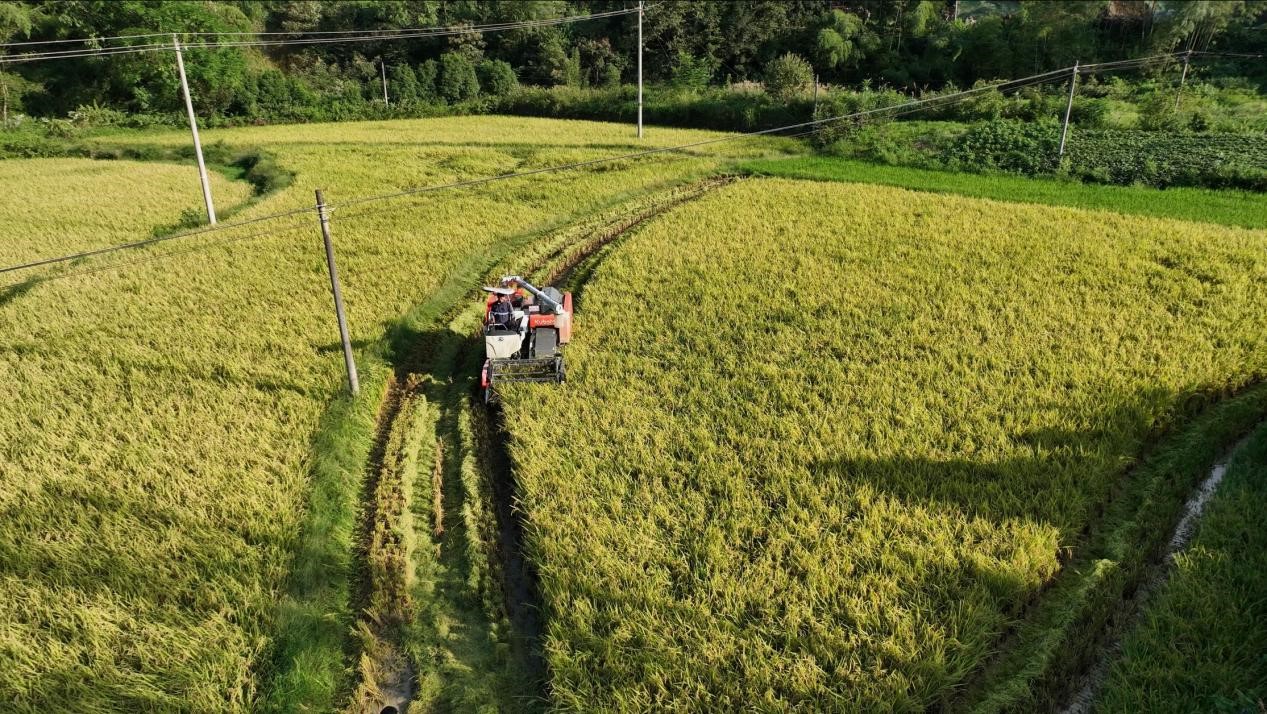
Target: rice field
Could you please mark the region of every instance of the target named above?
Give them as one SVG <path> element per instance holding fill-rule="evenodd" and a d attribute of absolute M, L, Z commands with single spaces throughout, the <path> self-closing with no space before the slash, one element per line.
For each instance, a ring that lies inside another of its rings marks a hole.
<path fill-rule="evenodd" d="M 971 704 L 971 685 L 1083 548 L 1126 474 L 1159 436 L 1182 430 L 1197 406 L 1250 387 L 1267 375 L 1267 234 L 1261 231 L 1067 208 L 1009 203 L 861 185 L 750 178 L 695 202 L 643 228 L 607 257 L 583 290 L 567 384 L 557 388 L 523 386 L 505 396 L 512 454 L 548 619 L 546 644 L 554 706 L 562 711 L 729 711 L 738 709 L 904 711 Z"/>
<path fill-rule="evenodd" d="M 295 181 L 265 196 L 213 172 L 217 207 L 240 221 L 311 206 L 316 187 L 334 204 L 333 232 L 363 393 L 347 399 L 318 225 L 313 211 L 34 272 L 0 286 L 0 593 L 0 709 L 19 711 L 376 711 L 402 670 L 413 679 L 400 696 L 424 710 L 630 711 L 1034 709 L 1076 627 L 1102 615 L 1088 597 L 1069 605 L 1090 577 L 1128 571 L 1189 481 L 1267 402 L 1258 385 L 1267 373 L 1267 243 L 1260 206 L 1238 193 L 1210 205 L 1193 193 L 1174 205 L 1137 190 L 1120 213 L 1083 209 L 1115 202 L 1083 188 L 886 174 L 775 161 L 798 147 L 780 139 L 747 140 L 389 201 L 346 206 L 354 198 L 685 143 L 720 134 L 658 128 L 639 144 L 627 126 L 503 116 L 207 130 L 205 142 L 266 151 Z M 528 557 L 540 577 L 547 683 L 520 650 L 533 647 L 508 619 L 496 494 L 490 487 L 487 420 L 468 405 L 475 315 L 463 300 L 486 274 L 558 267 L 594 236 L 691 193 L 679 187 L 737 163 L 823 181 L 746 178 L 651 218 L 585 268 L 566 385 L 508 389 L 504 414 Z M 193 167 L 165 163 L 47 159 L 0 162 L 0 265 L 171 233 L 203 210 Z M 1253 590 L 1227 565 L 1254 502 L 1243 484 L 1224 505 L 1112 675 L 1103 707 L 1118 711 L 1184 665 L 1148 666 L 1204 583 Z M 1253 700 L 1253 663 L 1205 639 L 1183 645 L 1210 667 L 1166 690 L 1218 705 Z M 102 146 L 181 147 L 188 137 L 179 131 L 101 136 Z M 1253 627 L 1254 609 L 1235 609 L 1221 631 Z M 920 193 L 851 180 L 914 186 L 946 193 Z M 1235 402 L 1234 419 L 1204 407 Z"/>
<path fill-rule="evenodd" d="M 336 496 L 358 496 L 368 435 L 352 448 L 325 428 L 348 409 L 372 421 L 387 369 L 374 355 L 392 321 L 433 294 L 460 266 L 490 261 L 496 246 L 718 167 L 716 157 L 667 154 L 634 163 L 616 163 L 460 191 L 335 210 L 333 228 L 352 336 L 361 359 L 368 392 L 354 409 L 341 402 L 342 366 L 317 222 L 310 213 L 35 273 L 39 278 L 0 291 L 0 698 L 9 711 L 243 711 L 260 708 L 333 707 L 349 675 L 340 657 L 351 628 L 349 595 L 354 516 Z M 545 120 L 462 118 L 348 125 L 268 127 L 204 132 L 205 141 L 263 148 L 297 176 L 287 189 L 259 199 L 234 218 L 247 219 L 312 204 L 316 187 L 332 202 L 416 186 L 623 153 L 636 146 L 627 126 Z M 194 172 L 188 166 L 60 161 L 6 161 L 0 164 L 0 253 L 8 263 L 147 237 L 201 204 Z M 296 571 L 323 595 L 309 603 L 292 636 L 314 638 L 314 622 L 334 638 L 298 652 L 278 648 L 278 608 Z M 182 132 L 108 137 L 110 141 L 174 145 L 187 140 Z M 246 186 L 215 179 L 220 210 L 249 194 Z M 777 141 L 718 146 L 720 155 L 754 156 L 773 149 Z M 648 145 L 666 145 L 716 134 L 664 130 L 647 138 Z"/>

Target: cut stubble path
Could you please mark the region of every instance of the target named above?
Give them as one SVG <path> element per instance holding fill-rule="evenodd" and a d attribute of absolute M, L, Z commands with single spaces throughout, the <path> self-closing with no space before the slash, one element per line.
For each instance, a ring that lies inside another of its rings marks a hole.
<path fill-rule="evenodd" d="M 284 593 L 299 535 L 316 515 L 308 510 L 312 473 L 333 470 L 328 498 L 356 491 L 365 463 L 347 443 L 314 436 L 343 378 L 316 216 L 308 213 L 68 267 L 72 272 L 168 253 L 168 258 L 28 286 L 0 306 L 0 464 L 0 698 L 20 711 L 148 709 L 244 710 L 259 706 L 273 683 L 268 658 L 276 646 L 275 604 Z M 533 232 L 654 188 L 716 169 L 716 157 L 667 155 L 337 211 L 333 227 L 353 341 L 362 357 L 381 340 L 391 321 L 438 290 L 455 267 L 501 240 Z M 313 188 L 324 188 L 330 201 L 637 150 L 627 126 L 529 119 L 464 118 L 341 125 L 286 126 L 205 132 L 207 140 L 264 148 L 297 177 L 289 188 L 262 198 L 236 217 L 246 219 L 313 204 Z M 9 262 L 148 237 L 151 228 L 178 220 L 180 209 L 199 205 L 196 181 L 182 183 L 188 199 L 89 201 L 111 185 L 131 164 L 19 177 L 42 197 L 74 185 L 86 220 L 42 232 L 39 214 L 0 227 Z M 346 605 L 354 519 L 332 515 L 316 557 L 299 565 L 329 591 L 309 613 L 337 633 L 351 628 Z M 337 646 L 287 663 L 286 706 L 304 701 L 327 707 L 345 683 Z M 647 145 L 672 145 L 718 134 L 668 130 L 650 133 Z M 745 141 L 716 147 L 716 153 L 738 157 L 760 154 L 778 143 Z M 106 137 L 111 143 L 180 143 L 181 132 Z M 386 370 L 379 362 L 367 369 L 367 392 L 382 387 Z M 15 215 L 7 200 L 20 193 L 0 191 L 0 213 Z M 205 252 L 176 252 L 213 242 Z M 4 162 L 19 171 L 35 162 Z M 219 197 L 233 192 L 217 179 Z"/>
<path fill-rule="evenodd" d="M 823 710 L 916 710 L 953 703 L 1063 568 L 1111 499 L 1122 475 L 1158 434 L 1183 427 L 1208 396 L 1239 392 L 1267 375 L 1267 234 L 1257 231 L 1107 213 L 989 201 L 861 185 L 751 178 L 688 205 L 645 227 L 608 257 L 586 287 L 578 323 L 585 326 L 569 349 L 569 382 L 560 388 L 519 387 L 506 396 L 511 448 L 549 623 L 546 644 L 555 701 L 563 710 L 730 710 L 753 705 Z"/>

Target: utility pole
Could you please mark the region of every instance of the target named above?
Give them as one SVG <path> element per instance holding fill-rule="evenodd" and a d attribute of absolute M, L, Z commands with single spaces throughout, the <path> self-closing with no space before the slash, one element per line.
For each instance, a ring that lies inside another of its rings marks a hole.
<path fill-rule="evenodd" d="M 329 224 L 329 216 L 321 189 L 315 191 L 318 213 L 323 239 L 331 285 L 349 385 L 350 393 L 354 396 L 359 393 L 359 383 L 357 371 L 353 356 L 335 260 Z"/>
<path fill-rule="evenodd" d="M 1079 64 L 1076 60 L 1071 73 L 1070 87 L 1059 147 L 1059 157 L 1063 157 L 1065 153 L 1066 143 L 1073 100 L 1079 68 Z"/>
<path fill-rule="evenodd" d="M 195 153 L 208 220 L 211 225 L 216 225 L 217 221 L 208 176 L 205 165 L 195 116 L 183 61 L 183 55 L 177 35 L 173 33 L 173 44 L 176 55 L 178 71 L 194 145 Z"/>
<path fill-rule="evenodd" d="M 813 111 L 812 118 L 817 118 L 817 113 L 819 89 L 819 81 L 818 76 L 816 73 L 814 76 Z"/>
<path fill-rule="evenodd" d="M 643 135 L 643 21 L 644 5 L 643 0 L 639 0 L 638 9 L 638 44 L 637 67 L 638 81 L 637 104 L 637 136 L 640 140 Z"/>
<path fill-rule="evenodd" d="M 1192 51 L 1190 48 L 1185 55 L 1183 68 L 1180 85 L 1177 91 L 1175 103 L 1175 111 L 1178 112 L 1180 107 L 1180 102 L 1182 91 L 1184 87 L 1189 66 Z"/>
<path fill-rule="evenodd" d="M 389 106 L 389 102 L 387 80 L 385 61 L 380 57 L 381 74 L 383 91 L 384 103 Z"/>

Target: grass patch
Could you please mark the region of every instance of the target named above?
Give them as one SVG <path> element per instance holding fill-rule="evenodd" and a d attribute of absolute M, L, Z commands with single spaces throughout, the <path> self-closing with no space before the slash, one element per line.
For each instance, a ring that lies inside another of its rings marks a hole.
<path fill-rule="evenodd" d="M 1000 200 L 1112 211 L 1117 213 L 1179 219 L 1258 229 L 1267 228 L 1267 203 L 1262 194 L 1241 191 L 1182 188 L 1162 189 L 1084 184 L 1071 181 L 1010 176 L 948 172 L 873 164 L 827 157 L 799 157 L 795 158 L 758 160 L 742 163 L 741 170 L 755 175 L 826 181 L 858 182 Z"/>

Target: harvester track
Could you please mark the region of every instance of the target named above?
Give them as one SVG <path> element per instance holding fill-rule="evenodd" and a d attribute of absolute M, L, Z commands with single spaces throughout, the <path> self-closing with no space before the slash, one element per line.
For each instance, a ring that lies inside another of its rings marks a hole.
<path fill-rule="evenodd" d="M 538 705 L 545 701 L 547 674 L 542 645 L 544 615 L 534 568 L 524 552 L 524 515 L 514 506 L 516 486 L 507 446 L 509 439 L 497 409 L 485 409 L 476 394 L 476 368 L 482 359 L 482 343 L 473 332 L 464 338 L 438 329 L 417 336 L 398 354 L 381 401 L 363 489 L 363 516 L 359 524 L 357 581 L 352 589 L 361 641 L 358 682 L 348 709 L 355 712 L 405 711 L 423 673 L 401 652 L 401 618 L 385 616 L 380 605 L 383 601 L 410 608 L 406 573 L 385 571 L 373 564 L 388 562 L 401 571 L 412 567 L 409 545 L 398 538 L 381 538 L 416 527 L 441 544 L 452 536 L 444 524 L 461 522 L 452 512 L 463 504 L 447 502 L 443 494 L 454 491 L 445 467 L 452 452 L 472 453 L 490 497 L 497 535 L 489 565 L 511 629 L 510 644 L 517 671 L 532 677 Z M 574 237 L 560 230 L 565 239 L 561 245 L 549 246 L 550 233 L 535 241 L 550 248 L 521 270 L 545 283 L 579 288 L 601 261 L 604 251 L 637 227 L 667 211 L 738 179 L 725 176 L 705 179 L 658 194 L 654 200 Z M 434 451 L 435 464 L 425 477 L 433 492 L 426 498 L 410 492 L 411 485 L 384 483 L 399 476 L 392 472 L 394 437 L 400 433 L 414 395 L 440 412 Z M 449 320 L 458 323 L 475 295 L 473 289 L 438 313 L 437 327 Z M 429 517 L 415 524 L 410 518 L 409 501 L 423 502 Z M 471 419 L 470 434 L 450 428 L 464 409 Z M 490 276 L 510 256 L 503 255 L 492 261 L 485 270 Z M 401 497 L 406 506 L 391 503 Z M 455 438 L 469 443 L 450 443 Z"/>

